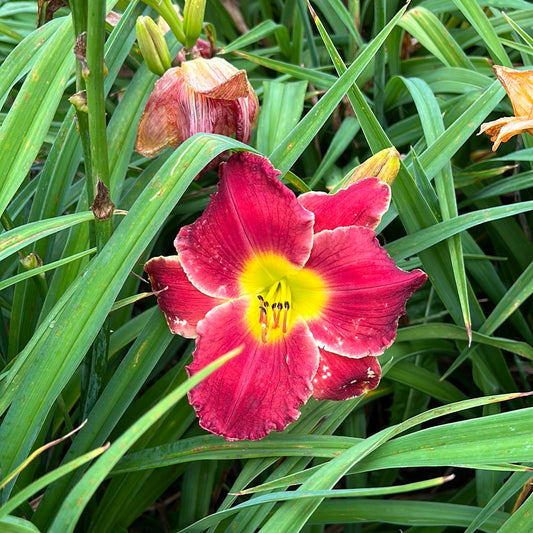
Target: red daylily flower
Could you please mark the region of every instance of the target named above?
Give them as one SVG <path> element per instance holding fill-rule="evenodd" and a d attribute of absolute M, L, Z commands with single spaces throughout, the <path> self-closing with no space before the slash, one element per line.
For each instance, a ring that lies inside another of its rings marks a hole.
<path fill-rule="evenodd" d="M 191 376 L 221 355 L 241 345 L 242 351 L 190 392 L 189 399 L 199 418 L 202 427 L 229 440 L 260 439 L 273 430 L 282 430 L 299 416 L 299 408 L 312 395 L 318 399 L 342 400 L 355 397 L 377 386 L 382 372 L 376 358 L 394 341 L 399 316 L 405 312 L 406 299 L 427 280 L 423 271 L 406 272 L 399 269 L 378 242 L 373 231 L 389 204 L 391 191 L 388 185 L 375 178 L 363 179 L 332 195 L 315 191 L 297 197 L 275 177 L 279 174 L 266 158 L 250 153 L 237 153 L 220 166 L 220 185 L 203 214 L 196 222 L 181 229 L 175 241 L 178 256 L 152 258 L 145 266 L 161 308 L 172 332 L 196 339 L 196 348 L 188 371 Z"/>
<path fill-rule="evenodd" d="M 533 70 L 524 71 L 520 71 L 501 66 L 494 65 L 493 69 L 497 77 L 507 93 L 512 105 L 515 117 L 504 117 L 481 125 L 479 134 L 484 133 L 490 135 L 493 146 L 492 151 L 496 150 L 502 142 L 506 142 L 511 138 L 516 135 L 527 132 L 533 135 Z"/>
<path fill-rule="evenodd" d="M 246 71 L 237 69 L 222 58 L 215 57 L 210 59 L 200 58 L 185 62 L 179 67 L 171 68 L 157 81 L 145 107 L 138 128 L 135 150 L 146 157 L 153 157 L 169 146 L 177 147 L 185 140 L 197 133 L 214 133 L 233 137 L 244 143 L 248 143 L 259 109 L 257 97 L 247 78 Z"/>

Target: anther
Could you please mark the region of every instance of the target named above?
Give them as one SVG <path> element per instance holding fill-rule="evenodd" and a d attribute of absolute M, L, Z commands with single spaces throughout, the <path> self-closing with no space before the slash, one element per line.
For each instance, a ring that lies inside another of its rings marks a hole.
<path fill-rule="evenodd" d="M 283 325 L 282 329 L 284 334 L 287 333 L 288 327 L 288 313 L 290 306 L 288 301 L 285 301 L 283 305 L 284 310 L 283 319 Z"/>

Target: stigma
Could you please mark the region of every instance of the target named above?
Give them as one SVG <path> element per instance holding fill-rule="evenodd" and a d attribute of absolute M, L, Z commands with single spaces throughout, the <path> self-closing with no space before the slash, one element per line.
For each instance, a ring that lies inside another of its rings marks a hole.
<path fill-rule="evenodd" d="M 261 327 L 261 339 L 263 343 L 267 342 L 272 331 L 277 330 L 281 330 L 282 334 L 286 334 L 289 328 L 289 316 L 291 308 L 291 301 L 290 289 L 284 280 L 274 284 L 263 297 L 260 293 L 257 297 L 259 301 L 259 323 Z"/>

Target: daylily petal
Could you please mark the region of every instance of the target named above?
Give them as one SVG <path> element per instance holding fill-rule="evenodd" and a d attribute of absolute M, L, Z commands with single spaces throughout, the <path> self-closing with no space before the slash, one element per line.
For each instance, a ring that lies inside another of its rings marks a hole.
<path fill-rule="evenodd" d="M 496 150 L 502 142 L 506 142 L 515 135 L 527 132 L 533 135 L 533 118 L 515 117 L 504 117 L 494 121 L 482 124 L 480 130 L 479 134 L 485 133 L 491 136 L 491 140 L 494 144 L 493 145 L 492 151 Z"/>
<path fill-rule="evenodd" d="M 382 215 L 388 210 L 390 202 L 390 188 L 387 184 L 376 178 L 367 178 L 354 183 L 346 189 L 342 189 L 333 195 L 322 192 L 310 192 L 299 196 L 298 200 L 306 208 L 315 214 L 314 233 L 327 229 L 331 230 L 341 226 L 363 226 L 373 229 L 378 225 Z"/>
<path fill-rule="evenodd" d="M 520 71 L 497 65 L 493 65 L 493 70 L 506 91 L 511 101 L 515 116 L 525 118 L 533 118 L 533 70 Z"/>
<path fill-rule="evenodd" d="M 199 321 L 204 318 L 207 312 L 224 301 L 205 295 L 193 286 L 185 274 L 177 256 L 165 257 L 160 256 L 152 259 L 145 264 L 144 269 L 149 275 L 154 292 L 158 292 L 157 297 L 158 305 L 165 315 L 170 331 L 188 338 L 196 338 L 196 326 Z"/>
<path fill-rule="evenodd" d="M 320 349 L 320 360 L 318 370 L 313 380 L 313 397 L 318 400 L 345 400 L 359 396 L 377 387 L 381 376 L 381 368 L 377 357 L 371 356 L 356 359 L 342 356 Z"/>
<path fill-rule="evenodd" d="M 248 81 L 244 70 L 238 70 L 226 61 L 220 58 L 205 59 L 200 58 L 182 63 L 181 67 L 171 68 L 156 82 L 139 123 L 135 150 L 148 158 L 156 155 L 169 145 L 176 147 L 186 139 L 198 133 L 214 133 L 233 137 L 245 143 L 249 142 L 252 128 L 257 117 L 259 107 L 257 97 Z"/>
<path fill-rule="evenodd" d="M 203 215 L 192 224 L 181 229 L 174 243 L 184 269 L 193 284 L 210 296 L 224 298 L 235 298 L 242 295 L 241 278 L 249 261 L 268 254 L 274 254 L 283 258 L 296 267 L 301 267 L 309 256 L 313 239 L 313 215 L 299 204 L 293 193 L 274 177 L 279 174 L 266 158 L 247 152 L 232 155 L 227 163 L 220 165 L 220 180 L 218 192 L 214 194 Z"/>
<path fill-rule="evenodd" d="M 273 430 L 281 431 L 290 423 L 299 417 L 298 407 L 306 402 L 312 391 L 311 380 L 318 366 L 318 349 L 304 321 L 295 322 L 288 334 L 280 337 L 275 341 L 263 343 L 251 330 L 245 318 L 248 305 L 248 298 L 241 298 L 218 306 L 207 314 L 205 319 L 197 324 L 198 337 L 192 363 L 188 368 L 189 375 L 193 375 L 218 357 L 242 345 L 243 351 L 203 381 L 189 393 L 189 400 L 196 412 L 203 428 L 228 440 L 259 440 Z"/>
<path fill-rule="evenodd" d="M 313 249 L 306 267 L 320 277 L 323 284 L 326 300 L 317 316 L 307 320 L 310 329 L 319 346 L 333 352 L 350 357 L 360 357 L 380 354 L 394 341 L 399 316 L 405 312 L 405 303 L 412 293 L 423 284 L 427 276 L 420 269 L 409 272 L 402 271 L 380 246 L 372 231 L 365 228 L 352 226 L 323 231 L 315 235 Z"/>
<path fill-rule="evenodd" d="M 249 86 L 247 79 L 246 71 L 237 69 L 232 65 L 222 58 L 215 57 L 210 59 L 199 58 L 189 61 L 185 61 L 181 66 L 181 72 L 187 84 L 196 92 L 212 98 L 216 98 L 232 100 L 238 98 L 248 96 Z"/>

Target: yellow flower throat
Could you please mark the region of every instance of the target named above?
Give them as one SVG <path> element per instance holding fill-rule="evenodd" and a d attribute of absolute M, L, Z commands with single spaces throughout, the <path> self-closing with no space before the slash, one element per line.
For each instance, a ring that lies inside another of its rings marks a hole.
<path fill-rule="evenodd" d="M 324 284 L 318 275 L 310 270 L 296 268 L 282 257 L 274 254 L 266 254 L 254 258 L 248 262 L 241 277 L 241 285 L 243 292 L 251 297 L 247 315 L 247 319 L 251 329 L 263 343 L 276 340 L 287 334 L 298 316 L 305 320 L 318 316 L 326 298 Z"/>

